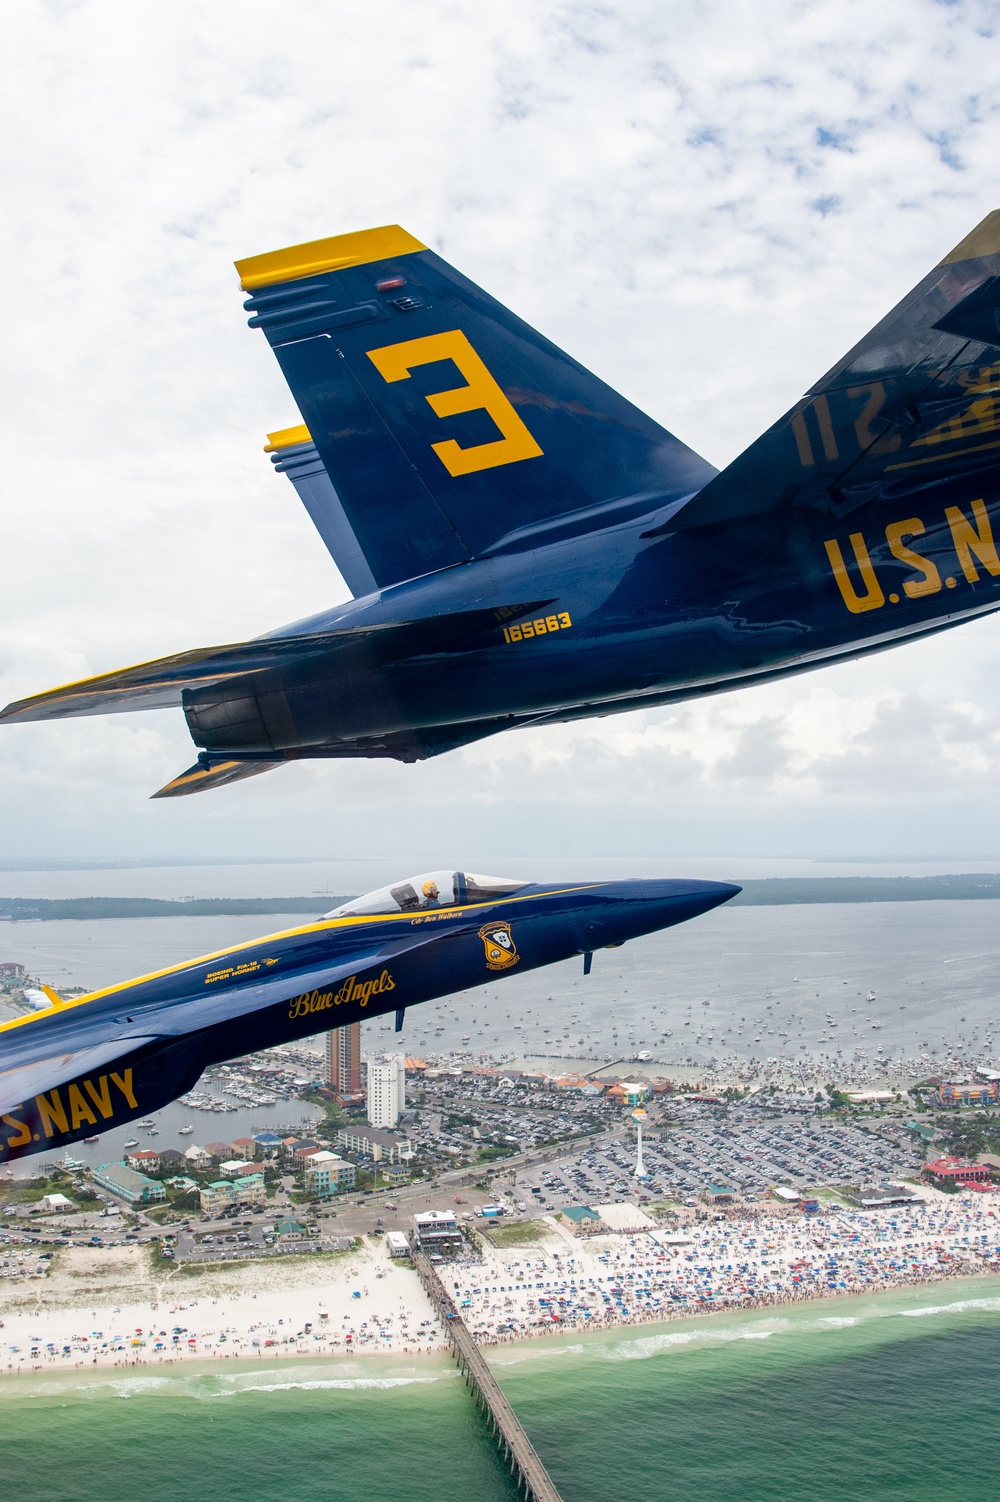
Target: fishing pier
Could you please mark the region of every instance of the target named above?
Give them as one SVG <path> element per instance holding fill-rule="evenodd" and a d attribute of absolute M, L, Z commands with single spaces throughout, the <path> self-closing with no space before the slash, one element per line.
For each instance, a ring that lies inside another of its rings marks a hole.
<path fill-rule="evenodd" d="M 459 1315 L 427 1256 L 414 1248 L 412 1260 L 423 1285 L 440 1316 L 458 1365 L 479 1406 L 487 1417 L 499 1450 L 525 1502 L 562 1502 L 562 1498 L 506 1398 L 470 1331 Z"/>

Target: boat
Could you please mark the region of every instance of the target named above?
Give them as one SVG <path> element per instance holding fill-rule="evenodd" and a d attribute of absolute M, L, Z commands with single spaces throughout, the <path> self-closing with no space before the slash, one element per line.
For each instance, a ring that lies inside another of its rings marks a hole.
<path fill-rule="evenodd" d="M 141 1128 L 147 1128 L 151 1127 L 155 1124 L 152 1119 L 146 1119 L 146 1120 L 139 1122 L 138 1125 Z"/>
<path fill-rule="evenodd" d="M 83 1161 L 67 1156 L 62 1160 L 60 1165 L 63 1169 L 70 1170 L 76 1170 L 83 1169 L 85 1165 Z"/>
<path fill-rule="evenodd" d="M 98 1143 L 100 1139 L 95 1135 L 93 1136 L 89 1136 L 83 1139 L 85 1143 L 90 1145 Z"/>
<path fill-rule="evenodd" d="M 869 1003 L 877 999 L 876 994 L 872 991 L 868 991 L 865 1001 Z"/>
<path fill-rule="evenodd" d="M 189 1124 L 185 1124 L 179 1128 L 179 1135 L 185 1135 L 192 1134 L 194 1130 L 193 1126 Z"/>
<path fill-rule="evenodd" d="M 139 1144 L 137 1139 L 129 1139 L 123 1144 L 126 1149 L 136 1148 Z"/>

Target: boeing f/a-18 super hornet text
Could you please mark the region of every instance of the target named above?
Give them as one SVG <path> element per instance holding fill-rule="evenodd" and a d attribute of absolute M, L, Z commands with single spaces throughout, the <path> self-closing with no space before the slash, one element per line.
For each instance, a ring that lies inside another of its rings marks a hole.
<path fill-rule="evenodd" d="M 594 950 L 614 946 L 703 914 L 735 895 L 740 888 L 724 883 L 676 880 L 627 881 L 541 885 L 462 872 L 437 871 L 397 883 L 336 908 L 322 919 L 64 1002 L 48 989 L 48 1008 L 0 1025 L 0 1161 L 53 1149 L 144 1115 L 191 1089 L 207 1065 L 394 1010 L 398 1029 L 407 1006 L 582 954 L 586 973 Z"/>
<path fill-rule="evenodd" d="M 11 722 L 181 704 L 200 757 L 156 796 L 174 796 L 220 785 L 301 757 L 429 757 L 507 729 L 648 707 L 784 676 L 939 631 L 1000 606 L 1000 563 L 993 531 L 1000 490 L 1000 211 L 990 215 L 788 413 L 721 473 L 397 226 L 344 235 L 237 262 L 253 327 L 264 331 L 298 405 L 303 424 L 268 436 L 272 461 L 293 483 L 355 599 L 254 641 L 192 651 L 74 683 L 8 706 L 1 717 Z"/>

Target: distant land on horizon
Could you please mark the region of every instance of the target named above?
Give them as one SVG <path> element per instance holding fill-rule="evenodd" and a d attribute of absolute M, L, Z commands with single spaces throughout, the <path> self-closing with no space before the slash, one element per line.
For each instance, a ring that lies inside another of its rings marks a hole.
<path fill-rule="evenodd" d="M 283 914 L 318 915 L 352 899 L 349 895 L 315 894 L 297 897 L 159 899 L 143 897 L 16 898 L 0 897 L 0 921 L 40 921 L 138 918 L 278 915 Z M 774 905 L 1000 899 L 1000 872 L 910 877 L 779 877 L 746 880 L 730 905 Z"/>

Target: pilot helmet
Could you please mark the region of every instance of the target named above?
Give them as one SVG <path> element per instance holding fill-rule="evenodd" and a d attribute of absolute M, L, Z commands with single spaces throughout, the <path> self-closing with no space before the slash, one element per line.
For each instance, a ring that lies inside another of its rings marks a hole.
<path fill-rule="evenodd" d="M 428 897 L 439 894 L 439 890 L 435 880 L 432 878 L 425 881 L 422 886 L 422 892 L 424 897 Z"/>

